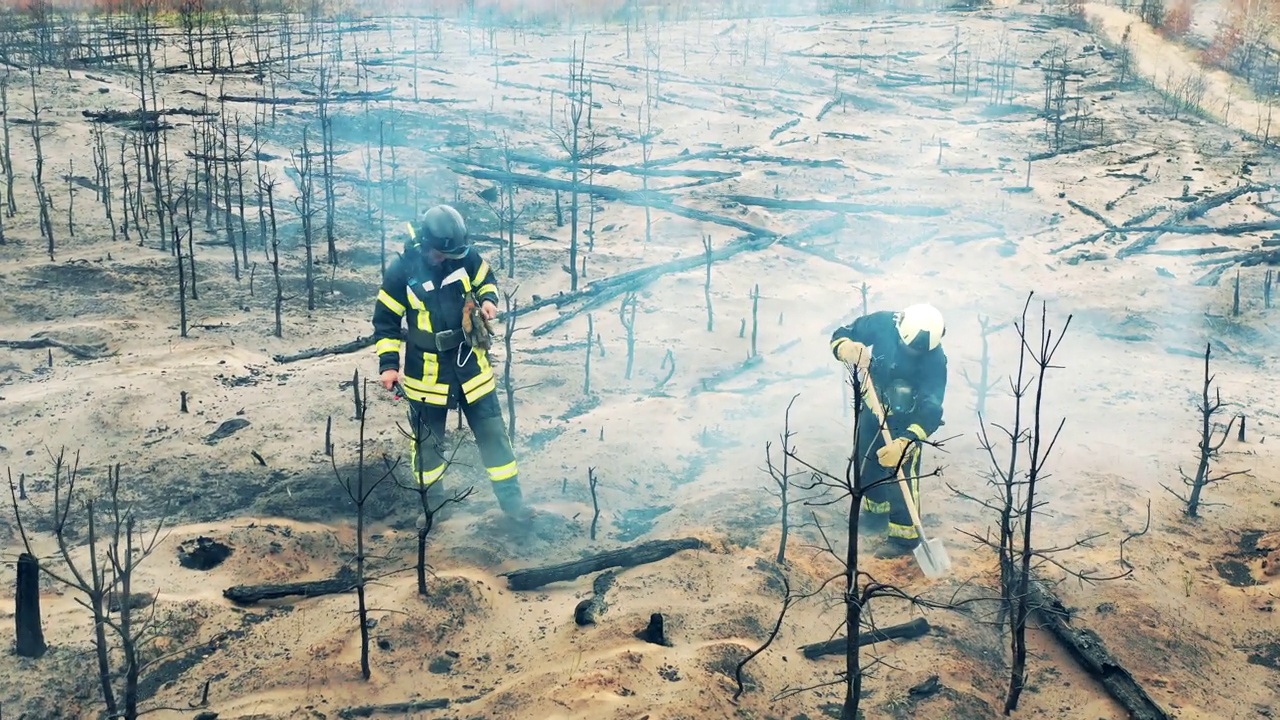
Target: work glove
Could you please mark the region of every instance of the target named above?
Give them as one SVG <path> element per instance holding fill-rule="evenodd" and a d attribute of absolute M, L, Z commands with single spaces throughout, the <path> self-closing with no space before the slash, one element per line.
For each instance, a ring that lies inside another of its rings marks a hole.
<path fill-rule="evenodd" d="M 891 469 L 898 468 L 902 463 L 904 455 L 911 442 L 908 438 L 896 438 L 877 451 L 877 457 L 880 463 L 884 468 Z"/>
<path fill-rule="evenodd" d="M 847 341 L 840 344 L 837 350 L 837 356 L 840 361 L 851 366 L 856 366 L 859 370 L 866 371 L 869 367 L 872 358 L 870 348 L 864 344 L 854 341 Z"/>

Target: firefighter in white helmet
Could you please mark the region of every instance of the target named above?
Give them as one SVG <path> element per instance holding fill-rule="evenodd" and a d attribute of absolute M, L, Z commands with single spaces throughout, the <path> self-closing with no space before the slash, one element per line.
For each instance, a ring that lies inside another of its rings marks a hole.
<path fill-rule="evenodd" d="M 927 440 L 943 423 L 943 402 L 947 380 L 947 359 L 941 344 L 945 331 L 944 317 L 930 304 L 914 304 L 900 311 L 877 311 L 861 317 L 835 331 L 831 338 L 832 353 L 844 364 L 867 371 L 886 414 L 885 420 L 893 442 L 886 445 L 880 429 L 880 421 L 865 404 L 858 420 L 858 457 L 861 483 L 865 491 L 859 528 L 870 535 L 887 535 L 886 541 L 875 553 L 877 557 L 894 557 L 910 553 L 920 542 L 895 474 L 899 466 L 904 470 L 919 508 L 920 441 Z"/>

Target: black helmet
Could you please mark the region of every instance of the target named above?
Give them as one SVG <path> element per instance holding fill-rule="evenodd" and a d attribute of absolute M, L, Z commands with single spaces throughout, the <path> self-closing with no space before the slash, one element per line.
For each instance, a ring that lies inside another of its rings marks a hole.
<path fill-rule="evenodd" d="M 411 227 L 413 243 L 425 249 L 434 250 L 449 258 L 458 259 L 465 257 L 470 249 L 465 221 L 456 209 L 448 205 L 437 205 L 424 212 L 416 225 Z"/>

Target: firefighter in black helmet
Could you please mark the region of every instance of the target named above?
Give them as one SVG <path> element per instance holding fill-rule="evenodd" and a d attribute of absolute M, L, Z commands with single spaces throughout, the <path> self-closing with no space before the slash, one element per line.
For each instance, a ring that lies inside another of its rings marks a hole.
<path fill-rule="evenodd" d="M 410 225 L 404 253 L 387 267 L 372 317 L 382 385 L 390 391 L 399 382 L 409 403 L 410 424 L 414 435 L 410 442 L 411 466 L 418 483 L 428 487 L 428 502 L 437 509 L 445 499 L 442 477 L 447 466 L 440 452 L 451 398 L 461 406 L 475 439 L 502 511 L 526 526 L 533 514 L 522 498 L 516 459 L 505 427 L 496 391 L 496 380 L 485 349 L 471 346 L 463 330 L 463 313 L 468 297 L 478 304 L 486 320 L 497 318 L 497 284 L 486 261 L 470 245 L 464 218 L 450 205 L 438 205 L 424 212 L 417 223 Z M 408 326 L 401 373 L 401 320 Z"/>
<path fill-rule="evenodd" d="M 947 357 L 941 345 L 946 328 L 942 314 L 930 304 L 916 304 L 899 311 L 873 311 L 836 330 L 831 337 L 832 352 L 842 363 L 868 372 L 886 415 L 885 421 L 893 442 L 886 445 L 880 429 L 880 421 L 866 404 L 858 421 L 858 461 L 861 465 L 861 482 L 866 489 L 861 510 L 860 530 L 866 533 L 887 535 L 886 542 L 874 553 L 879 557 L 894 557 L 911 552 L 919 543 L 919 535 L 913 523 L 895 473 L 901 465 L 919 509 L 919 478 L 921 441 L 927 440 L 943 423 L 943 403 L 947 381 Z"/>

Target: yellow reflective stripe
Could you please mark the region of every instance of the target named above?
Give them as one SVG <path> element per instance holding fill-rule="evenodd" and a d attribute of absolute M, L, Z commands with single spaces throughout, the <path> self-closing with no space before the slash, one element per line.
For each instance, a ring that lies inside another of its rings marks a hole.
<path fill-rule="evenodd" d="M 447 466 L 443 463 L 439 467 L 430 470 L 424 471 L 418 473 L 418 481 L 420 485 L 429 486 L 440 480 L 444 474 Z"/>
<path fill-rule="evenodd" d="M 497 287 L 494 283 L 489 283 L 484 285 L 480 287 L 476 294 L 478 296 L 482 296 L 489 293 L 497 294 Z"/>
<path fill-rule="evenodd" d="M 447 406 L 448 402 L 448 396 L 447 392 L 443 394 L 432 392 L 425 392 L 414 388 L 410 388 L 407 383 L 403 385 L 406 397 L 411 400 L 424 403 L 429 405 L 441 407 Z"/>
<path fill-rule="evenodd" d="M 489 393 L 496 390 L 496 380 L 491 374 L 486 382 L 472 391 L 464 393 L 467 404 L 474 403 Z"/>
<path fill-rule="evenodd" d="M 888 536 L 893 538 L 906 539 L 918 539 L 919 535 L 916 529 L 913 525 L 901 525 L 891 522 L 888 524 Z"/>
<path fill-rule="evenodd" d="M 869 512 L 875 514 L 884 514 L 890 512 L 891 508 L 891 504 L 887 502 L 880 503 L 874 502 L 868 497 L 863 497 L 863 507 Z"/>
<path fill-rule="evenodd" d="M 432 329 L 429 312 L 426 308 L 422 300 L 410 289 L 406 289 L 406 296 L 410 305 L 415 311 L 416 319 L 416 323 L 419 329 L 430 332 Z"/>
<path fill-rule="evenodd" d="M 922 440 L 927 439 L 928 435 L 920 424 L 913 424 L 908 427 L 908 432 L 914 434 L 918 439 Z"/>
<path fill-rule="evenodd" d="M 412 223 L 406 222 L 406 227 L 411 239 L 416 239 L 416 233 Z"/>
<path fill-rule="evenodd" d="M 394 338 L 385 338 L 377 341 L 375 348 L 376 354 L 380 355 L 386 353 L 399 353 L 401 346 L 401 340 Z"/>
<path fill-rule="evenodd" d="M 515 477 L 518 473 L 517 463 L 513 461 L 502 466 L 487 468 L 490 477 L 493 482 L 508 480 Z"/>
<path fill-rule="evenodd" d="M 482 367 L 479 374 L 462 384 L 463 393 L 468 393 L 483 384 L 493 379 L 492 372 L 487 368 Z"/>
<path fill-rule="evenodd" d="M 447 384 L 436 382 L 438 375 L 438 366 L 433 354 L 424 354 L 424 376 L 421 380 L 406 375 L 402 379 L 402 384 L 406 394 L 410 399 L 437 406 L 447 405 L 449 392 L 449 388 Z"/>
<path fill-rule="evenodd" d="M 405 306 L 392 297 L 385 289 L 381 289 L 377 297 L 380 302 L 386 307 L 399 316 L 403 316 L 406 311 Z"/>
<path fill-rule="evenodd" d="M 473 287 L 482 285 L 489 273 L 489 267 L 486 260 L 482 259 L 479 267 L 470 282 Z"/>

